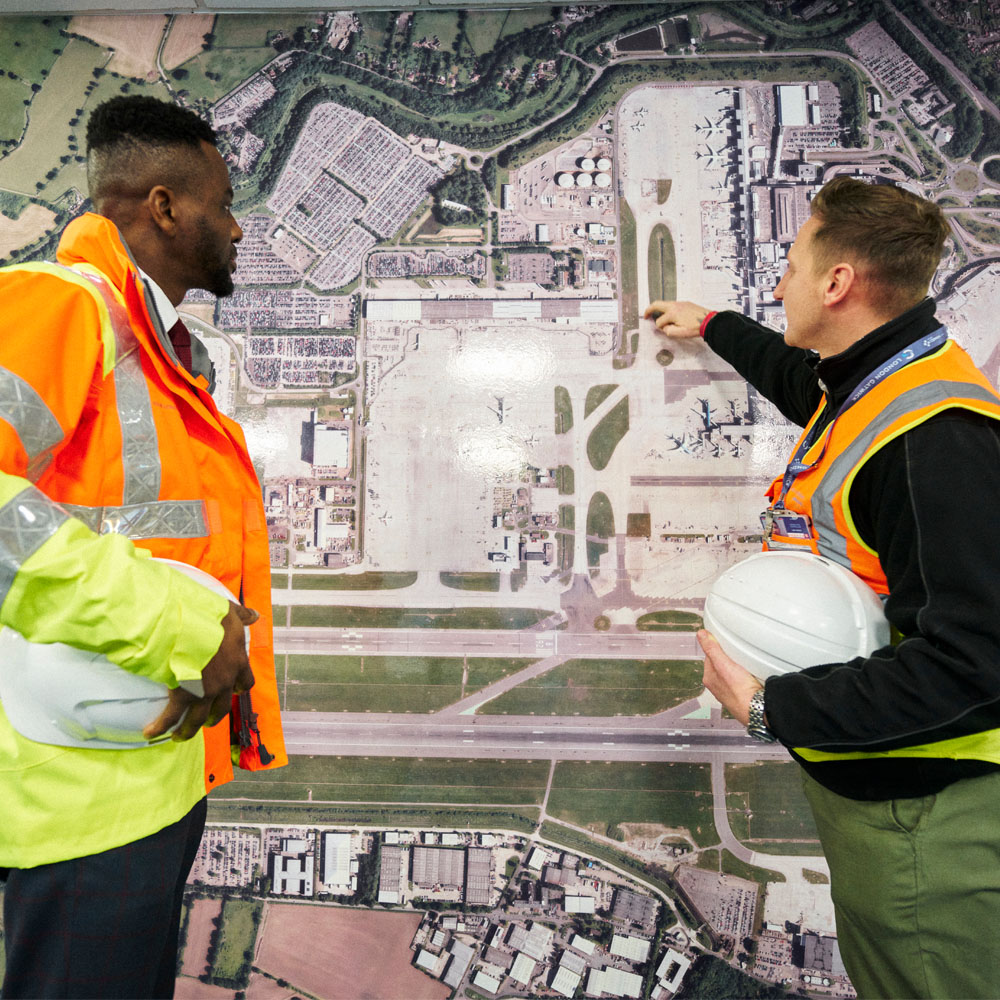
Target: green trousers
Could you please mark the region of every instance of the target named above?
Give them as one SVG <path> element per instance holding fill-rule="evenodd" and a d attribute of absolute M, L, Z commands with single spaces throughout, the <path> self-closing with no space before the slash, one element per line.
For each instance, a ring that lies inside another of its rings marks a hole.
<path fill-rule="evenodd" d="M 881 998 L 952 1000 L 995 999 L 1000 997 L 1000 772 L 954 783 L 937 794 L 919 798 L 871 802 L 856 801 L 834 794 L 803 773 L 805 788 L 829 865 L 841 958 L 861 999 Z"/>

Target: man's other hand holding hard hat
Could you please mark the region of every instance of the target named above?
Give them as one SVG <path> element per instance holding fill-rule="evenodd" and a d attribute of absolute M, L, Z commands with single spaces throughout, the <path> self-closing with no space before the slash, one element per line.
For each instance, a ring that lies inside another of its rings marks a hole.
<path fill-rule="evenodd" d="M 751 699 L 756 692 L 763 690 L 763 684 L 753 675 L 725 653 L 716 639 L 707 630 L 703 629 L 697 633 L 698 641 L 705 654 L 704 669 L 704 682 L 706 687 L 730 714 L 745 726 L 749 725 L 749 710 Z"/>
<path fill-rule="evenodd" d="M 195 736 L 203 726 L 214 726 L 229 713 L 233 696 L 249 691 L 253 687 L 254 678 L 249 661 L 244 631 L 260 617 L 256 611 L 230 600 L 230 610 L 221 622 L 225 634 L 217 652 L 203 669 L 201 678 L 203 695 L 199 696 L 179 686 L 169 690 L 168 703 L 158 718 L 143 729 L 145 739 L 153 740 L 172 730 L 171 739 L 178 741 L 188 740 Z"/>
<path fill-rule="evenodd" d="M 851 570 L 810 551 L 764 551 L 756 554 L 729 568 L 715 580 L 707 596 L 704 612 L 705 628 L 697 634 L 706 656 L 705 685 L 735 717 L 746 723 L 751 699 L 768 677 L 824 664 L 848 662 L 890 645 L 891 633 L 879 596 Z"/>

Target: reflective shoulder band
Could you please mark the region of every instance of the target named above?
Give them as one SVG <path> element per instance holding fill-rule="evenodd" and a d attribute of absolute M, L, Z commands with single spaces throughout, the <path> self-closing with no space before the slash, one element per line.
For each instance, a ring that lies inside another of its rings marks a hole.
<path fill-rule="evenodd" d="M 67 512 L 34 487 L 28 487 L 15 496 L 0 508 L 0 605 L 5 600 L 12 584 L 23 563 L 41 547 L 69 518 Z"/>
<path fill-rule="evenodd" d="M 50 452 L 62 441 L 64 435 L 59 422 L 41 397 L 31 385 L 21 377 L 0 366 L 0 417 L 8 422 L 19 437 L 28 459 L 28 478 L 34 481 L 38 478 L 48 461 Z"/>
<path fill-rule="evenodd" d="M 98 534 L 121 534 L 131 539 L 162 538 L 194 538 L 207 536 L 210 532 L 204 500 L 163 500 L 144 503 L 118 506 L 90 507 L 67 504 L 63 505 L 68 513 L 79 519 Z"/>

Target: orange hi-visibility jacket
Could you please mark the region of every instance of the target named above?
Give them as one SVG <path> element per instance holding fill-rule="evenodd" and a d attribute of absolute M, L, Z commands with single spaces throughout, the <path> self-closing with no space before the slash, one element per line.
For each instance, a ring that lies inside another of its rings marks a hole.
<path fill-rule="evenodd" d="M 774 532 L 765 541 L 765 549 L 808 549 L 850 569 L 880 595 L 889 594 L 888 583 L 877 553 L 861 538 L 851 513 L 850 500 L 851 487 L 864 464 L 887 443 L 946 409 L 961 408 L 1000 420 L 1000 397 L 960 346 L 948 339 L 941 348 L 907 364 L 887 377 L 825 428 L 801 459 L 804 466 L 816 463 L 796 476 L 784 499 L 785 509 L 809 517 L 810 537 L 787 537 Z M 878 752 L 829 753 L 798 747 L 795 752 L 809 761 L 829 761 L 891 756 L 973 759 L 1000 762 L 1000 730 L 991 730 L 937 742 Z M 822 414 L 825 406 L 822 402 L 793 449 L 793 455 Z M 767 494 L 773 501 L 780 495 L 784 477 L 776 477 Z"/>
<path fill-rule="evenodd" d="M 69 224 L 59 245 L 58 264 L 26 264 L 0 270 L 0 621 L 37 642 L 59 642 L 100 652 L 120 667 L 172 686 L 197 678 L 220 644 L 227 602 L 149 555 L 178 560 L 204 569 L 261 616 L 250 630 L 249 654 L 256 682 L 249 698 L 234 698 L 232 719 L 202 731 L 203 737 L 133 750 L 81 749 L 36 744 L 17 733 L 0 708 L 0 795 L 6 814 L 0 833 L 0 866 L 25 867 L 101 851 L 146 836 L 179 819 L 209 790 L 233 778 L 232 763 L 253 770 L 286 764 L 274 673 L 268 541 L 259 483 L 238 424 L 219 413 L 205 386 L 178 363 L 144 284 L 112 222 L 87 214 Z"/>

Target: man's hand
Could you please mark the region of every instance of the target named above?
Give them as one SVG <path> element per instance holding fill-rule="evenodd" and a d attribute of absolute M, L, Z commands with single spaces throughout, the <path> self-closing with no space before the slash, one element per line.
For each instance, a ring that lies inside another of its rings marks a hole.
<path fill-rule="evenodd" d="M 248 691 L 255 684 L 245 644 L 244 628 L 254 623 L 260 615 L 255 611 L 230 600 L 230 609 L 222 621 L 224 635 L 218 650 L 202 671 L 203 696 L 199 697 L 178 686 L 170 690 L 168 704 L 160 716 L 144 729 L 144 738 L 153 740 L 167 732 L 180 721 L 180 726 L 170 736 L 175 741 L 188 740 L 198 733 L 203 726 L 214 726 L 229 713 L 233 695 Z"/>
<path fill-rule="evenodd" d="M 658 300 L 651 303 L 644 312 L 644 319 L 653 319 L 658 332 L 671 337 L 680 339 L 700 336 L 700 326 L 711 310 L 691 302 Z"/>
<path fill-rule="evenodd" d="M 706 656 L 704 663 L 704 682 L 706 687 L 728 711 L 744 725 L 748 725 L 750 700 L 755 692 L 763 688 L 761 682 L 752 674 L 733 660 L 724 652 L 716 639 L 707 631 L 703 629 L 697 633 L 697 638 Z"/>

